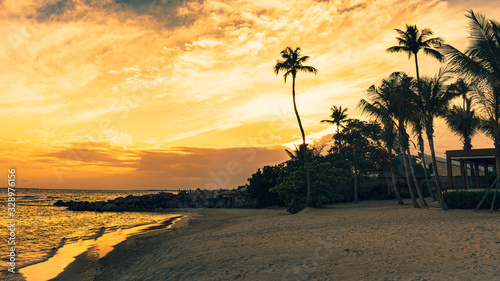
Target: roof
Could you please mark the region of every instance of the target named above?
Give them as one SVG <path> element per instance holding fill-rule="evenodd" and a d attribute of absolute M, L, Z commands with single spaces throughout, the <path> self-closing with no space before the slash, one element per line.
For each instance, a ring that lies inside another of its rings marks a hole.
<path fill-rule="evenodd" d="M 465 160 L 471 162 L 478 163 L 482 164 L 495 165 L 495 148 L 489 148 L 487 149 L 481 149 L 459 150 L 447 150 L 446 152 L 447 158 L 454 160 Z"/>

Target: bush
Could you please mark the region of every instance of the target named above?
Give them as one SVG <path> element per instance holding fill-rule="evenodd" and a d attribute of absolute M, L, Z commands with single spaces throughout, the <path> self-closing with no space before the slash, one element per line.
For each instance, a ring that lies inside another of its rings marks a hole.
<path fill-rule="evenodd" d="M 485 193 L 484 191 L 452 191 L 450 192 L 445 192 L 443 195 L 444 200 L 449 209 L 475 209 L 483 197 Z M 493 192 L 490 192 L 483 203 L 481 207 L 483 209 L 489 209 L 491 206 L 493 198 Z M 495 209 L 500 208 L 500 197 L 497 193 L 497 199 L 495 203 Z"/>
<path fill-rule="evenodd" d="M 337 202 L 343 199 L 342 192 L 343 186 L 348 183 L 349 179 L 344 176 L 342 169 L 333 168 L 329 162 L 322 162 L 315 160 L 310 163 L 311 181 L 311 188 L 310 207 L 319 207 L 324 204 Z M 269 191 L 276 192 L 284 203 L 290 213 L 294 214 L 300 211 L 304 208 L 307 194 L 307 185 L 305 175 L 305 170 L 304 166 L 290 165 L 287 170 L 285 175 L 278 185 Z"/>
<path fill-rule="evenodd" d="M 282 201 L 279 199 L 278 194 L 268 191 L 272 188 L 276 186 L 281 178 L 283 177 L 285 165 L 284 164 L 280 164 L 275 166 L 265 166 L 261 171 L 260 169 L 249 178 L 248 179 L 249 184 L 247 186 L 247 190 L 250 196 L 256 200 L 257 206 L 258 208 L 262 208 L 275 205 L 283 205 Z"/>

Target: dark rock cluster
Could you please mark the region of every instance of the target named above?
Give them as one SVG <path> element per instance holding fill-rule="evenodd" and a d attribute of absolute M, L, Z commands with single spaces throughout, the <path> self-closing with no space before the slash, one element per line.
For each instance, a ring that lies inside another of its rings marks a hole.
<path fill-rule="evenodd" d="M 139 196 L 130 195 L 125 197 L 118 197 L 112 200 L 91 202 L 85 201 L 66 201 L 58 200 L 53 206 L 67 206 L 68 210 L 81 211 L 99 211 L 103 212 L 112 211 L 154 211 L 164 209 L 189 208 L 244 208 L 255 207 L 256 203 L 245 191 L 240 189 L 234 190 L 203 190 L 197 189 L 193 191 L 181 191 L 177 194 L 166 192 L 160 192 L 156 194 L 150 194 Z"/>

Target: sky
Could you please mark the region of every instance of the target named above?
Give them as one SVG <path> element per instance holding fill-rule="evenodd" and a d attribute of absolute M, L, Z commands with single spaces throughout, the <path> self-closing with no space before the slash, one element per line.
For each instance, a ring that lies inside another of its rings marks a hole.
<path fill-rule="evenodd" d="M 243 184 L 260 166 L 277 164 L 288 159 L 284 150 L 300 140 L 300 132 L 293 112 L 290 82 L 274 74 L 273 67 L 285 47 L 300 47 L 304 55 L 311 56 L 307 64 L 318 68 L 318 75 L 300 73 L 297 79 L 297 105 L 310 144 L 328 141 L 335 128 L 319 122 L 329 118 L 331 105 L 349 107 L 349 117 L 364 118 L 356 108 L 359 100 L 366 97 L 366 89 L 397 70 L 415 75 L 414 62 L 403 54 L 389 54 L 384 51 L 396 43 L 394 27 L 402 29 L 408 24 L 431 28 L 435 34 L 462 51 L 467 45 L 467 8 L 482 13 L 492 19 L 500 19 L 500 6 L 493 0 L 467 1 L 411 0 L 329 1 L 284 0 L 280 1 L 72 0 L 53 1 L 41 0 L 2 0 L 0 4 L 0 117 L 2 128 L 0 135 L 0 167 L 7 175 L 7 169 L 15 168 L 19 187 L 86 189 L 157 189 L 234 188 Z M 460 140 L 438 119 L 435 132 L 437 156 L 444 157 L 444 150 L 461 148 Z M 421 75 L 434 76 L 441 65 L 431 58 L 420 56 Z M 482 134 L 473 139 L 474 148 L 493 147 L 492 141 Z"/>

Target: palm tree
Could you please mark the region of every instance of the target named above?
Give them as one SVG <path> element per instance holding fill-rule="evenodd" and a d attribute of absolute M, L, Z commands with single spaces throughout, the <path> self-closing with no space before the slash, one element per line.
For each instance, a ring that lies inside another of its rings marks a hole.
<path fill-rule="evenodd" d="M 480 120 L 477 116 L 471 105 L 472 103 L 472 98 L 467 95 L 472 92 L 472 88 L 461 79 L 460 79 L 455 83 L 450 86 L 450 90 L 455 91 L 457 95 L 461 95 L 463 102 L 462 106 L 453 105 L 451 109 L 444 116 L 446 122 L 451 131 L 456 135 L 460 137 L 463 143 L 463 149 L 468 150 L 472 149 L 471 139 L 479 130 Z M 472 162 L 470 165 L 470 176 L 474 178 Z M 468 186 L 468 181 L 466 181 L 466 182 Z"/>
<path fill-rule="evenodd" d="M 304 131 L 299 114 L 297 109 L 295 95 L 295 84 L 297 73 L 301 72 L 317 74 L 318 70 L 311 66 L 307 66 L 303 65 L 309 58 L 309 56 L 301 56 L 301 50 L 298 46 L 295 50 L 290 47 L 286 47 L 281 53 L 282 59 L 278 59 L 274 69 L 275 74 L 277 75 L 281 72 L 286 72 L 283 74 L 285 83 L 288 76 L 292 76 L 292 94 L 294 110 L 298 122 L 302 137 L 303 143 L 301 147 L 304 156 L 306 173 L 307 190 L 307 194 L 305 206 L 306 208 L 309 204 L 311 191 L 311 185 L 310 176 L 309 165 L 307 157 L 307 148 Z"/>
<path fill-rule="evenodd" d="M 408 135 L 406 132 L 406 126 L 411 110 L 411 105 L 405 95 L 406 89 L 412 78 L 401 72 L 394 72 L 387 79 L 383 79 L 381 86 L 377 88 L 374 84 L 367 91 L 370 97 L 373 107 L 368 106 L 369 103 L 362 100 L 360 105 L 364 112 L 373 116 L 386 114 L 393 120 L 394 124 L 398 131 L 398 138 L 403 158 L 403 164 L 407 182 L 413 206 L 416 208 L 420 207 L 417 201 L 412 187 L 406 154 L 409 144 Z M 378 112 L 382 107 L 386 108 L 387 113 Z"/>
<path fill-rule="evenodd" d="M 408 165 L 415 184 L 415 188 L 418 194 L 421 207 L 427 207 L 428 205 L 425 200 L 421 188 L 418 183 L 413 166 L 412 158 L 410 150 L 409 141 L 409 135 L 407 134 L 405 126 L 410 122 L 412 118 L 416 113 L 415 108 L 412 104 L 412 101 L 416 99 L 417 96 L 414 91 L 414 79 L 406 74 L 401 74 L 401 78 L 398 86 L 397 97 L 400 104 L 401 115 L 405 117 L 404 118 L 405 123 L 399 126 L 402 127 L 400 138 L 402 138 L 404 143 L 403 148 L 403 158 L 408 158 L 403 161 L 408 161 Z"/>
<path fill-rule="evenodd" d="M 472 149 L 471 139 L 478 131 L 480 123 L 480 119 L 477 117 L 475 112 L 472 108 L 472 99 L 466 95 L 472 92 L 471 88 L 462 80 L 460 79 L 455 83 L 450 86 L 450 90 L 455 91 L 457 95 L 461 95 L 463 100 L 463 105 L 461 106 L 453 105 L 445 115 L 445 120 L 448 126 L 454 134 L 460 137 L 463 143 L 463 149 L 468 150 Z"/>
<path fill-rule="evenodd" d="M 482 113 L 481 129 L 494 140 L 497 177 L 500 180 L 500 23 L 488 19 L 483 15 L 474 13 L 473 10 L 469 10 L 467 16 L 469 19 L 470 44 L 464 54 L 450 45 L 443 46 L 440 50 L 442 54 L 446 57 L 450 69 L 460 76 L 467 82 L 477 84 L 478 91 L 475 92 L 473 98 Z M 493 202 L 490 211 L 492 211 L 495 202 L 499 187 L 499 181 L 497 181 Z"/>
<path fill-rule="evenodd" d="M 346 121 L 348 116 L 346 112 L 347 112 L 348 108 L 342 108 L 342 106 L 336 107 L 338 106 L 334 105 L 331 108 L 332 113 L 330 116 L 331 120 L 322 120 L 321 123 L 327 123 L 331 124 L 336 125 L 336 132 L 338 133 L 340 128 L 343 127 L 343 123 Z"/>
<path fill-rule="evenodd" d="M 347 117 L 348 117 L 347 112 L 348 108 L 342 108 L 342 106 L 337 107 L 336 105 L 333 105 L 330 110 L 333 112 L 330 116 L 331 119 L 327 120 L 322 120 L 321 123 L 327 123 L 331 124 L 336 125 L 336 134 L 339 134 L 341 128 L 345 127 L 344 126 L 343 124 L 347 121 L 349 121 Z M 352 173 L 346 160 L 344 154 L 342 147 L 342 143 L 338 142 L 339 147 L 339 151 L 344 169 L 346 173 L 350 178 Z M 346 194 L 346 198 L 348 198 L 347 195 L 348 193 L 347 186 L 345 190 Z"/>
<path fill-rule="evenodd" d="M 367 91 L 371 98 L 372 102 L 370 102 L 364 99 L 360 100 L 358 106 L 364 114 L 373 117 L 382 124 L 381 138 L 389 156 L 389 162 L 392 184 L 395 195 L 399 205 L 405 205 L 402 199 L 396 182 L 395 173 L 392 161 L 393 159 L 393 152 L 395 147 L 396 137 L 396 125 L 394 121 L 394 114 L 391 100 L 389 98 L 384 92 L 379 91 L 378 92 L 374 84 Z"/>
<path fill-rule="evenodd" d="M 418 91 L 420 91 L 420 80 L 418 60 L 417 56 L 420 50 L 421 50 L 426 54 L 431 56 L 442 62 L 444 58 L 442 54 L 438 51 L 433 48 L 442 45 L 444 41 L 441 37 L 428 38 L 433 35 L 432 29 L 426 28 L 422 29 L 424 30 L 419 30 L 416 25 L 410 25 L 406 24 L 406 31 L 395 29 L 400 36 L 395 38 L 398 42 L 398 46 L 394 46 L 387 49 L 387 52 L 392 53 L 407 53 L 409 60 L 413 54 L 415 60 L 416 72 Z"/>
<path fill-rule="evenodd" d="M 424 125 L 429 146 L 431 151 L 432 163 L 433 167 L 437 167 L 434 143 L 434 122 L 435 118 L 442 116 L 446 113 L 452 100 L 457 96 L 456 92 L 448 90 L 444 83 L 450 78 L 446 74 L 446 69 L 441 68 L 435 77 L 424 77 L 421 82 L 421 91 L 419 99 L 415 100 L 415 108 L 421 112 L 422 112 Z M 436 185 L 438 200 L 441 207 L 446 211 L 447 207 L 442 196 L 442 190 L 439 179 L 439 173 L 438 169 L 434 168 L 435 181 Z"/>

